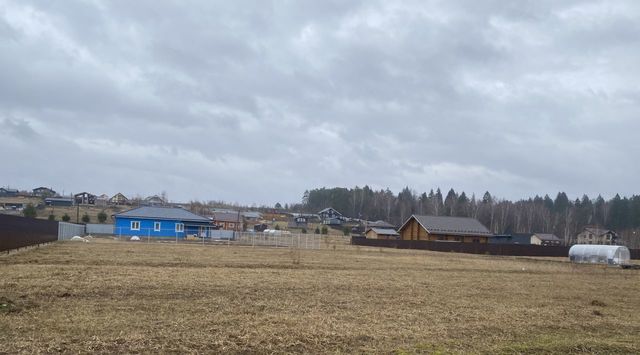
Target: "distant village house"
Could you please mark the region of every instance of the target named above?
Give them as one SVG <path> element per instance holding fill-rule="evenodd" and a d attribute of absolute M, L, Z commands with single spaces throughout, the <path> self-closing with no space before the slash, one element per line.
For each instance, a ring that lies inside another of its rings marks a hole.
<path fill-rule="evenodd" d="M 75 204 L 86 205 L 95 205 L 96 201 L 96 196 L 87 192 L 82 192 L 74 195 Z"/>
<path fill-rule="evenodd" d="M 618 237 L 617 233 L 611 230 L 601 228 L 597 227 L 585 227 L 576 237 L 576 244 L 589 244 L 612 245 L 616 245 L 617 243 Z"/>
<path fill-rule="evenodd" d="M 50 188 L 44 187 L 39 187 L 32 190 L 32 195 L 38 197 L 51 197 L 56 196 L 56 191 Z"/>

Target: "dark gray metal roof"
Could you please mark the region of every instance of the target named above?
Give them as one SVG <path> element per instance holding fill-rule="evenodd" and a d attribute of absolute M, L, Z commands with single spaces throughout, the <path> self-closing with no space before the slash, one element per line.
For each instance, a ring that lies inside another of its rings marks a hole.
<path fill-rule="evenodd" d="M 413 216 L 430 234 L 441 234 L 467 236 L 485 236 L 489 237 L 494 235 L 488 229 L 477 220 L 472 218 L 460 217 L 430 216 L 425 216 L 415 215 Z"/>
<path fill-rule="evenodd" d="M 386 228 L 369 228 L 369 230 L 373 230 L 376 234 L 381 235 L 387 235 L 398 236 L 399 234 L 394 229 Z"/>
<path fill-rule="evenodd" d="M 208 218 L 196 214 L 182 208 L 164 207 L 157 207 L 143 206 L 119 213 L 113 215 L 116 217 L 140 218 L 149 219 L 177 220 L 180 221 L 205 222 L 211 222 Z"/>
<path fill-rule="evenodd" d="M 373 221 L 367 221 L 366 224 L 367 227 L 376 228 L 395 229 L 395 226 L 387 222 L 382 220 L 371 222 Z"/>

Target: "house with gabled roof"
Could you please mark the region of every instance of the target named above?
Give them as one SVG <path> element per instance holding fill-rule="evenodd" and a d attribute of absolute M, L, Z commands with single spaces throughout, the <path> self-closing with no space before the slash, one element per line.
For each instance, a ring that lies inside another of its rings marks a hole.
<path fill-rule="evenodd" d="M 109 199 L 109 204 L 112 205 L 127 205 L 129 204 L 129 200 L 126 196 L 119 192 L 119 193 L 116 194 Z"/>
<path fill-rule="evenodd" d="M 329 225 L 341 225 L 344 219 L 343 215 L 332 207 L 328 207 L 318 212 L 319 219 L 320 219 L 322 224 Z"/>
<path fill-rule="evenodd" d="M 420 240 L 431 241 L 454 242 L 477 243 L 486 243 L 494 236 L 484 225 L 474 218 L 461 217 L 433 216 L 412 215 L 402 226 L 398 231 L 402 240 Z"/>
<path fill-rule="evenodd" d="M 142 206 L 118 213 L 113 215 L 114 221 L 114 231 L 116 235 L 151 237 L 185 238 L 188 235 L 206 236 L 212 227 L 210 219 L 196 214 L 182 208 Z"/>
<path fill-rule="evenodd" d="M 19 194 L 19 190 L 10 188 L 0 187 L 0 197 L 13 197 L 18 195 Z"/>
<path fill-rule="evenodd" d="M 575 238 L 577 244 L 589 244 L 612 245 L 617 245 L 618 236 L 616 232 L 611 230 L 594 226 L 586 226 Z"/>
<path fill-rule="evenodd" d="M 44 187 L 37 187 L 32 190 L 32 195 L 38 197 L 53 197 L 57 195 L 56 191 L 50 188 Z"/>

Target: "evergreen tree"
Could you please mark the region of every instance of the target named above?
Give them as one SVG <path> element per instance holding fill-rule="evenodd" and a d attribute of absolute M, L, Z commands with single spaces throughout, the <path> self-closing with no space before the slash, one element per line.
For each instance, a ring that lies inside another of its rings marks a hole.
<path fill-rule="evenodd" d="M 32 203 L 28 203 L 26 207 L 22 210 L 24 217 L 29 218 L 36 218 L 37 216 L 37 211 L 35 207 Z"/>

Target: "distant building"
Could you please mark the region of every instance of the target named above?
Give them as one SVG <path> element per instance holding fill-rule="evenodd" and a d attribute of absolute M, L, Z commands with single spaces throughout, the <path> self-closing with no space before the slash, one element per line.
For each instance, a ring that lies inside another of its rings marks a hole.
<path fill-rule="evenodd" d="M 618 237 L 617 233 L 611 230 L 601 228 L 597 227 L 585 227 L 575 238 L 577 244 L 589 244 L 612 245 L 616 245 L 617 243 Z"/>
<path fill-rule="evenodd" d="M 344 217 L 341 213 L 331 207 L 329 207 L 317 212 L 322 224 L 329 225 L 341 225 Z"/>
<path fill-rule="evenodd" d="M 95 205 L 96 201 L 96 196 L 87 192 L 82 192 L 80 193 L 74 194 L 75 205 L 76 204 L 80 204 L 80 205 L 84 204 Z"/>
<path fill-rule="evenodd" d="M 308 225 L 308 218 L 305 216 L 295 216 L 297 217 L 293 217 L 289 222 L 288 220 L 288 227 L 291 228 L 306 228 Z"/>
<path fill-rule="evenodd" d="M 118 235 L 149 237 L 184 238 L 189 235 L 194 235 L 204 237 L 210 237 L 209 233 L 211 229 L 210 220 L 207 218 L 193 213 L 182 208 L 143 206 L 119 213 L 113 215 L 114 221 L 114 232 Z"/>
<path fill-rule="evenodd" d="M 109 199 L 109 204 L 112 205 L 127 205 L 130 203 L 128 198 L 121 193 L 118 193 Z"/>
<path fill-rule="evenodd" d="M 477 220 L 472 218 L 459 217 L 427 216 L 413 215 L 402 226 L 399 231 L 402 240 L 421 240 L 451 242 L 480 243 L 487 243 L 494 236 L 488 229 Z"/>
<path fill-rule="evenodd" d="M 56 196 L 56 191 L 50 188 L 44 187 L 39 187 L 32 190 L 32 195 L 38 197 L 51 197 Z"/>
<path fill-rule="evenodd" d="M 53 197 L 49 197 L 44 200 L 46 206 L 73 206 L 74 204 L 74 199 L 72 198 L 59 197 L 55 198 Z"/>
<path fill-rule="evenodd" d="M 549 246 L 558 246 L 562 245 L 562 240 L 558 237 L 553 234 L 536 233 L 531 235 L 530 240 L 530 244 L 534 245 Z"/>
<path fill-rule="evenodd" d="M 244 211 L 246 212 L 241 212 L 241 214 L 244 218 L 245 220 L 250 221 L 257 221 L 261 219 L 262 219 L 262 215 L 260 212 L 254 211 Z"/>
<path fill-rule="evenodd" d="M 244 227 L 243 222 L 242 215 L 238 212 L 232 212 L 234 213 L 226 212 L 213 212 L 213 223 L 221 229 L 225 230 L 229 230 L 242 231 Z"/>
<path fill-rule="evenodd" d="M 8 188 L 1 187 L 3 188 L 0 188 L 0 197 L 13 197 L 18 196 L 20 190 Z"/>
<path fill-rule="evenodd" d="M 166 205 L 166 201 L 164 199 L 157 195 L 153 195 L 146 198 L 142 202 L 143 205 L 148 206 L 162 206 Z"/>
<path fill-rule="evenodd" d="M 366 238 L 373 239 L 383 239 L 387 240 L 392 239 L 399 239 L 399 234 L 395 229 L 385 228 L 369 228 L 366 232 L 365 234 Z"/>
<path fill-rule="evenodd" d="M 489 243 L 494 244 L 509 244 L 530 245 L 531 241 L 532 233 L 514 233 L 512 234 L 495 235 L 489 239 Z"/>

